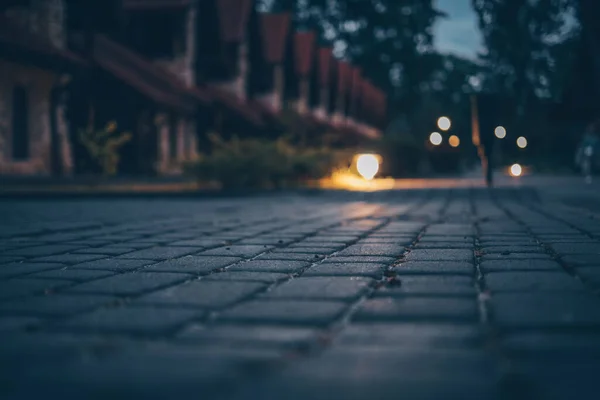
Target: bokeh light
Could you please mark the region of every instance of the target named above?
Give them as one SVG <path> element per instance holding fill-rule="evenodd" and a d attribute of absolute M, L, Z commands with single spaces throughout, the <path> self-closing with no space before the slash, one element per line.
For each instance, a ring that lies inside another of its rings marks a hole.
<path fill-rule="evenodd" d="M 443 139 L 441 134 L 437 132 L 432 132 L 429 138 L 429 139 L 432 145 L 437 146 L 441 144 Z"/>
<path fill-rule="evenodd" d="M 503 126 L 500 126 L 496 127 L 494 132 L 496 137 L 500 139 L 501 139 L 505 138 L 507 133 L 505 128 Z"/>
<path fill-rule="evenodd" d="M 449 142 L 450 146 L 454 148 L 458 147 L 460 144 L 460 140 L 458 136 L 454 135 L 452 135 L 451 137 L 450 135 Z"/>
<path fill-rule="evenodd" d="M 437 122 L 438 128 L 444 131 L 445 131 L 449 130 L 451 126 L 451 122 L 449 118 L 444 116 L 445 117 L 440 117 Z"/>
<path fill-rule="evenodd" d="M 517 139 L 517 146 L 522 149 L 526 148 L 528 144 L 528 142 L 526 138 L 522 136 Z"/>
<path fill-rule="evenodd" d="M 379 159 L 376 155 L 372 154 L 363 154 L 358 156 L 356 164 L 357 170 L 362 177 L 367 180 L 372 180 L 375 176 L 379 170 Z"/>
<path fill-rule="evenodd" d="M 518 177 L 522 175 L 523 170 L 520 164 L 513 164 L 510 168 L 510 174 L 514 177 Z"/>

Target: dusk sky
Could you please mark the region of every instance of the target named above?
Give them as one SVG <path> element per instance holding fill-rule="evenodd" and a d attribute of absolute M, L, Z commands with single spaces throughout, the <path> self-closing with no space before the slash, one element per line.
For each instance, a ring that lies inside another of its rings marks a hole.
<path fill-rule="evenodd" d="M 449 52 L 458 55 L 474 58 L 476 53 L 481 47 L 481 36 L 477 24 L 476 15 L 471 6 L 471 0 L 437 0 L 437 7 L 448 14 L 448 18 L 439 21 L 435 29 L 435 43 L 438 50 L 445 53 Z"/>

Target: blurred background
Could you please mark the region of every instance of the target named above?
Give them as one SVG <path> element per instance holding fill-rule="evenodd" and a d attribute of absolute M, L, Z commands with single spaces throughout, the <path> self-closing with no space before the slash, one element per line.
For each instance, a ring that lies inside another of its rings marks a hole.
<path fill-rule="evenodd" d="M 357 153 L 374 153 L 381 162 L 377 176 L 397 178 L 439 176 L 476 172 L 480 165 L 477 149 L 473 144 L 473 127 L 476 123 L 481 137 L 493 144 L 493 167 L 506 169 L 517 162 L 529 171 L 557 174 L 578 172 L 577 154 L 587 128 L 598 116 L 600 83 L 600 2 L 593 0 L 219 0 L 89 0 L 1 0 L 0 9 L 0 173 L 5 179 L 26 177 L 137 176 L 152 177 L 190 175 L 202 181 L 216 181 L 222 186 L 278 186 L 308 179 L 320 179 L 355 162 Z"/>

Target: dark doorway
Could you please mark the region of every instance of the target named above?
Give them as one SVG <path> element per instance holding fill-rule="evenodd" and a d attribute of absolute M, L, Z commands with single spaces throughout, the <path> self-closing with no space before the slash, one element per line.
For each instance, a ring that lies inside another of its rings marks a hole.
<path fill-rule="evenodd" d="M 29 128 L 28 96 L 26 88 L 22 86 L 15 86 L 13 90 L 12 101 L 12 159 L 17 160 L 25 160 L 29 158 L 30 154 L 29 147 L 30 147 Z"/>

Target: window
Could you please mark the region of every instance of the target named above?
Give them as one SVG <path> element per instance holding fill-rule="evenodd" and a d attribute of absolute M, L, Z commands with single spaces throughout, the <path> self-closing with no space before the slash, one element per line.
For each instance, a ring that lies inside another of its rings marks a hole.
<path fill-rule="evenodd" d="M 22 86 L 17 86 L 13 88 L 12 101 L 12 158 L 16 160 L 29 159 L 29 128 L 28 97 L 26 88 Z"/>

